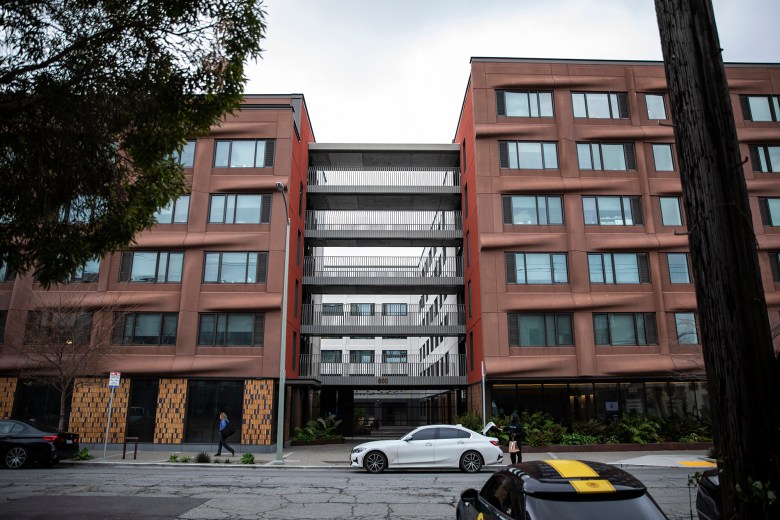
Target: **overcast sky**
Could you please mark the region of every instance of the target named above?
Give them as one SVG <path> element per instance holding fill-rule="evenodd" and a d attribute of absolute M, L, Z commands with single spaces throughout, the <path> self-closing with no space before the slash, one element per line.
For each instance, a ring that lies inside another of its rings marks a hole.
<path fill-rule="evenodd" d="M 497 57 L 662 60 L 654 0 L 265 0 L 268 29 L 262 59 L 248 67 L 247 94 L 281 94 L 300 93 L 305 96 L 317 143 L 450 143 L 453 138 L 468 79 L 470 57 Z M 780 62 L 780 0 L 713 0 L 724 62 Z"/>

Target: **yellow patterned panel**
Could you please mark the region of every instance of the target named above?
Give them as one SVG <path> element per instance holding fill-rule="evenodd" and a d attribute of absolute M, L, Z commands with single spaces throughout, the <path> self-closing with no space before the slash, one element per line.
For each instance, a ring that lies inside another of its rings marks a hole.
<path fill-rule="evenodd" d="M 270 379 L 264 380 L 245 380 L 244 385 L 244 396 L 241 443 L 253 445 L 270 445 L 272 436 L 274 397 L 274 381 Z"/>
<path fill-rule="evenodd" d="M 154 444 L 179 444 L 183 442 L 184 434 L 184 420 L 187 402 L 187 379 L 160 379 L 156 413 Z"/>
<path fill-rule="evenodd" d="M 0 377 L 0 419 L 5 419 L 10 418 L 12 414 L 18 378 L 14 377 Z"/>
<path fill-rule="evenodd" d="M 100 443 L 106 440 L 106 425 L 108 417 L 108 409 L 111 398 L 111 391 L 108 385 L 108 377 L 101 378 L 78 378 L 74 384 L 71 411 L 68 430 L 80 435 L 82 443 Z M 111 419 L 108 435 L 108 443 L 122 443 L 124 439 L 129 399 L 130 381 L 127 377 L 120 380 L 120 385 L 114 392 Z"/>

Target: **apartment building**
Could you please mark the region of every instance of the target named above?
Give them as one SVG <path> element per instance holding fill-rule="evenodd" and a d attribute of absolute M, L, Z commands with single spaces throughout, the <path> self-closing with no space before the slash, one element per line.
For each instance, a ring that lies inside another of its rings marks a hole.
<path fill-rule="evenodd" d="M 243 444 L 270 451 L 276 442 L 281 346 L 285 344 L 285 439 L 307 420 L 333 413 L 350 433 L 358 415 L 380 428 L 453 421 L 460 413 L 507 414 L 514 410 L 545 411 L 560 419 L 611 418 L 628 411 L 657 415 L 707 415 L 709 407 L 688 244 L 681 186 L 663 64 L 648 62 L 474 58 L 452 144 L 317 144 L 302 95 L 255 95 L 207 136 L 188 143 L 180 157 L 192 191 L 159 212 L 157 225 L 126 249 L 89 263 L 57 291 L 42 291 L 31 275 L 6 272 L 0 262 L 0 417 L 33 417 L 49 423 L 59 410 L 57 392 L 29 381 L 14 352 L 34 328 L 47 327 L 40 310 L 56 308 L 64 293 L 83 302 L 68 334 L 107 344 L 111 354 L 99 374 L 79 377 L 68 409 L 69 429 L 79 432 L 85 442 L 102 442 L 106 430 L 109 370 L 123 374 L 115 393 L 108 442 L 117 443 L 130 435 L 157 446 L 214 442 L 218 410 L 233 418 Z M 771 321 L 780 322 L 780 106 L 780 66 L 776 64 L 728 64 L 728 76 Z M 284 324 L 282 304 L 286 287 L 288 305 Z"/>

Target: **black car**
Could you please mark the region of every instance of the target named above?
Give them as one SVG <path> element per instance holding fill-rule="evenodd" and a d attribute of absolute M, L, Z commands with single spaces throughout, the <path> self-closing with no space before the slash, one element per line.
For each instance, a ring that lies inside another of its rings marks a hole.
<path fill-rule="evenodd" d="M 23 420 L 0 420 L 0 453 L 3 465 L 10 469 L 17 469 L 35 463 L 47 466 L 56 463 L 60 460 L 72 458 L 79 450 L 79 438 L 77 434 L 64 432 L 54 427 Z"/>
<path fill-rule="evenodd" d="M 551 519 L 560 520 L 572 519 L 583 520 L 613 518 L 640 520 L 650 519 L 657 520 L 667 519 L 641 482 L 630 474 L 612 465 L 594 462 L 570 460 L 546 460 L 520 463 L 494 473 L 479 492 L 474 489 L 463 490 L 456 512 L 457 520 L 510 520 L 514 519 L 533 520 Z"/>
<path fill-rule="evenodd" d="M 722 513 L 722 501 L 719 484 L 719 471 L 717 467 L 704 472 L 699 480 L 696 503 L 696 507 L 699 520 L 719 520 L 723 518 Z"/>

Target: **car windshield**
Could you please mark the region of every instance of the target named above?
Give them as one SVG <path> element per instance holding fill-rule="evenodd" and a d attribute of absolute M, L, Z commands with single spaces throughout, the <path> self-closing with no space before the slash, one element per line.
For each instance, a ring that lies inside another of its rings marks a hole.
<path fill-rule="evenodd" d="M 528 495 L 527 500 L 527 511 L 532 514 L 530 518 L 539 519 L 554 518 L 558 520 L 574 519 L 579 520 L 601 520 L 605 518 L 630 518 L 634 520 L 663 520 L 667 518 L 647 495 L 626 499 L 600 500 L 562 500 L 558 497 L 541 497 Z"/>
<path fill-rule="evenodd" d="M 43 432 L 50 433 L 57 433 L 61 430 L 59 430 L 57 428 L 50 425 L 38 423 L 37 422 L 35 423 L 27 423 L 31 426 Z"/>

